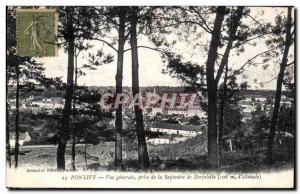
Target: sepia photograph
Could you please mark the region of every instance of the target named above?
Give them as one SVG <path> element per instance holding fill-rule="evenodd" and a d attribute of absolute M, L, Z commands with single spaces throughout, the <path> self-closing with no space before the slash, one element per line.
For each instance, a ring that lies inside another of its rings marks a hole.
<path fill-rule="evenodd" d="M 117 189 L 185 189 L 295 189 L 296 127 L 296 66 L 295 7 L 289 6 L 131 6 L 6 6 L 6 187 L 22 189 L 50 188 L 59 189 Z"/>

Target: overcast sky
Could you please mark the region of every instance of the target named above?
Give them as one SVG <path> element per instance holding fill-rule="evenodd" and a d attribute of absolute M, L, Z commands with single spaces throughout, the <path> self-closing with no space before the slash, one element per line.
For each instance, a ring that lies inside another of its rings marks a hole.
<path fill-rule="evenodd" d="M 146 49 L 139 49 L 139 64 L 140 86 L 178 86 L 182 85 L 179 80 L 176 79 L 167 74 L 162 74 L 161 72 L 165 65 L 163 63 L 160 56 L 160 53 Z M 115 86 L 116 62 L 117 58 L 115 54 L 115 61 L 110 64 L 108 64 L 98 67 L 98 69 L 93 71 L 86 71 L 87 75 L 79 78 L 78 82 L 80 85 L 95 86 Z M 265 70 L 260 66 L 256 67 L 249 67 L 245 73 L 246 77 L 251 89 L 276 89 L 276 80 L 271 81 L 277 73 L 276 67 L 272 66 L 269 69 Z M 45 64 L 46 72 L 47 77 L 62 77 L 64 81 L 66 81 L 67 69 L 67 54 L 61 49 L 59 49 L 57 57 L 50 57 L 38 58 L 37 60 Z M 235 56 L 235 52 L 231 52 L 230 60 L 230 64 L 236 67 L 246 62 L 250 58 L 267 49 L 263 42 L 254 47 L 250 46 L 245 48 L 246 52 L 239 56 Z M 131 86 L 131 52 L 126 52 L 124 58 L 124 63 L 123 86 Z M 275 20 L 275 14 L 279 9 L 265 8 L 263 17 L 270 20 Z M 103 47 L 105 51 L 114 54 L 114 51 L 108 47 L 104 47 L 102 43 L 94 41 L 90 43 L 96 46 L 89 51 L 92 52 Z M 181 44 L 178 49 L 182 52 L 194 50 L 193 48 L 187 44 Z M 190 59 L 193 61 L 201 61 L 203 64 L 207 59 L 202 55 L 195 55 Z M 145 45 L 152 46 L 145 37 L 139 37 L 138 42 L 139 45 Z M 78 59 L 78 66 L 87 62 L 85 57 L 81 54 Z M 259 87 L 258 84 L 254 84 L 254 79 L 257 79 L 258 81 L 267 82 L 263 88 Z M 258 11 L 252 9 L 263 9 L 261 8 L 252 8 L 251 12 Z M 291 49 L 290 53 L 293 53 L 293 49 Z M 126 43 L 127 49 L 129 47 Z M 279 11 L 283 11 L 280 8 Z"/>

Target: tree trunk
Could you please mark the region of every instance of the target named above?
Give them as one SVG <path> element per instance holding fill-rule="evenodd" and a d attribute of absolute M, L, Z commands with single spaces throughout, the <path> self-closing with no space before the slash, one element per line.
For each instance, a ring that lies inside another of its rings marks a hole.
<path fill-rule="evenodd" d="M 207 90 L 208 94 L 208 161 L 212 168 L 218 168 L 219 163 L 218 160 L 218 150 L 217 121 L 216 117 L 217 113 L 217 87 L 216 83 L 214 79 L 214 65 L 217 58 L 217 54 L 218 46 L 220 42 L 220 37 L 222 24 L 224 17 L 226 8 L 222 6 L 218 7 L 214 24 L 214 28 L 212 33 L 211 42 L 206 65 Z"/>
<path fill-rule="evenodd" d="M 76 140 L 75 135 L 75 131 L 73 128 L 72 135 L 72 157 L 71 162 L 72 170 L 76 171 L 75 161 L 76 157 Z"/>
<path fill-rule="evenodd" d="M 6 103 L 6 155 L 7 163 L 9 166 L 10 168 L 11 166 L 11 158 L 10 143 L 10 137 L 9 122 L 9 112 L 8 107 L 9 105 L 7 101 Z"/>
<path fill-rule="evenodd" d="M 218 85 L 220 79 L 222 74 L 225 67 L 228 63 L 228 60 L 230 52 L 231 51 L 233 42 L 236 40 L 236 34 L 240 21 L 242 17 L 244 8 L 243 6 L 239 6 L 237 10 L 236 16 L 234 17 L 232 23 L 231 21 L 232 26 L 229 32 L 229 40 L 222 58 L 219 69 L 218 69 L 216 77 L 216 84 Z"/>
<path fill-rule="evenodd" d="M 133 96 L 139 95 L 139 77 L 138 70 L 139 66 L 138 61 L 137 38 L 137 34 L 136 30 L 137 24 L 137 14 L 133 7 L 132 13 L 130 18 L 131 30 L 131 35 L 130 40 L 132 59 L 132 90 Z M 136 128 L 138 143 L 138 152 L 139 164 L 139 168 L 143 170 L 147 169 L 150 165 L 148 155 L 146 140 L 145 141 L 144 127 L 142 109 L 137 105 L 134 106 L 134 107 L 136 123 Z"/>
<path fill-rule="evenodd" d="M 284 77 L 284 72 L 287 64 L 288 58 L 289 49 L 291 44 L 292 37 L 291 30 L 292 23 L 291 12 L 292 8 L 290 6 L 288 9 L 288 18 L 286 28 L 286 38 L 284 51 L 282 61 L 280 65 L 280 68 L 277 80 L 277 84 L 275 98 L 274 107 L 271 122 L 267 148 L 267 162 L 272 164 L 273 160 L 273 158 L 272 160 L 274 138 L 277 126 L 279 109 L 280 107 L 280 103 L 282 90 L 282 86 Z"/>
<path fill-rule="evenodd" d="M 87 159 L 87 145 L 85 142 L 85 146 L 84 157 L 85 161 L 86 169 L 88 168 Z"/>
<path fill-rule="evenodd" d="M 229 143 L 230 151 L 233 152 L 233 148 L 232 141 L 233 140 L 229 139 Z"/>
<path fill-rule="evenodd" d="M 19 167 L 18 166 L 18 162 L 19 148 L 19 89 L 20 91 L 19 84 L 19 65 L 16 65 L 16 80 L 17 84 L 16 89 L 16 110 L 15 127 L 15 168 Z"/>
<path fill-rule="evenodd" d="M 8 99 L 8 77 L 6 74 L 6 160 L 9 167 L 11 167 L 11 155 L 10 138 L 9 121 L 9 105 L 7 97 Z"/>
<path fill-rule="evenodd" d="M 124 12 L 120 11 L 120 17 L 119 15 L 120 20 L 119 29 L 118 50 L 117 69 L 117 73 L 115 78 L 116 80 L 116 95 L 120 94 L 122 93 L 122 89 L 123 69 L 123 60 L 124 52 L 125 34 L 124 36 L 125 30 L 125 17 Z M 122 106 L 120 103 L 118 107 L 116 110 L 115 129 L 116 129 L 115 150 L 115 169 L 118 170 L 122 170 Z"/>
<path fill-rule="evenodd" d="M 69 137 L 69 124 L 71 108 L 72 99 L 73 95 L 73 91 L 74 87 L 73 84 L 74 64 L 74 37 L 70 37 L 68 41 L 69 45 L 68 50 L 68 65 L 67 80 L 67 84 L 65 100 L 64 108 L 63 112 L 62 127 L 60 131 L 59 132 L 58 144 L 57 153 L 57 169 L 60 170 L 65 170 L 65 153 L 67 141 Z"/>
<path fill-rule="evenodd" d="M 236 15 L 232 22 L 232 27 L 229 32 L 230 36 L 228 43 L 221 61 L 221 63 L 217 73 L 215 81 L 216 81 L 216 85 L 218 86 L 219 81 L 223 72 L 224 66 L 225 68 L 224 85 L 222 98 L 220 102 L 219 119 L 219 129 L 218 133 L 219 151 L 220 157 L 222 153 L 222 146 L 224 142 L 223 142 L 222 138 L 223 134 L 224 116 L 224 110 L 226 101 L 227 85 L 228 64 L 228 60 L 230 52 L 231 51 L 234 40 L 236 40 L 236 32 L 240 22 L 243 12 L 244 8 L 245 7 L 242 6 L 238 7 Z"/>
<path fill-rule="evenodd" d="M 219 131 L 218 135 L 219 149 L 219 153 L 221 157 L 222 151 L 222 147 L 224 142 L 222 136 L 223 138 L 223 134 L 224 116 L 224 110 L 226 101 L 227 89 L 228 70 L 228 62 L 225 67 L 225 71 L 223 87 L 223 93 L 221 98 L 219 114 Z"/>
<path fill-rule="evenodd" d="M 75 76 L 74 87 L 73 104 L 73 120 L 72 137 L 72 154 L 71 165 L 73 170 L 75 171 L 76 169 L 75 163 L 76 155 L 76 141 L 75 128 L 74 123 L 76 115 L 76 93 L 75 95 L 77 84 L 78 72 L 77 65 L 77 61 L 76 48 L 74 48 L 75 50 L 75 69 Z"/>

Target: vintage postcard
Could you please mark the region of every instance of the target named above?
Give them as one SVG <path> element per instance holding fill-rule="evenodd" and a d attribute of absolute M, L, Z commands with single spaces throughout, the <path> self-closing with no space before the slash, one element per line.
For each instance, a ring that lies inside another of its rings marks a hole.
<path fill-rule="evenodd" d="M 32 6 L 7 6 L 6 15 L 6 187 L 11 188 L 28 189 L 45 188 L 142 189 L 295 189 L 296 102 L 295 69 L 295 10 L 293 6 L 277 7 L 224 6 Z"/>

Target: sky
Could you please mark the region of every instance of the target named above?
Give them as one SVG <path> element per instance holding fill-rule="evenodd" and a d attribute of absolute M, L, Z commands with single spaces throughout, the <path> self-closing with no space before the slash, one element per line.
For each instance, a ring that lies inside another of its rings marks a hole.
<path fill-rule="evenodd" d="M 181 82 L 175 78 L 173 78 L 168 74 L 162 74 L 162 69 L 164 69 L 166 64 L 164 64 L 158 52 L 147 49 L 141 48 L 138 50 L 139 58 L 139 68 L 140 86 L 182 86 Z M 86 75 L 79 78 L 77 84 L 89 86 L 115 86 L 116 62 L 117 57 L 113 50 L 106 46 L 102 43 L 97 41 L 93 41 L 89 43 L 95 46 L 88 52 L 94 53 L 98 49 L 103 48 L 105 52 L 109 52 L 115 56 L 115 59 L 112 63 L 103 65 L 96 69 L 98 70 L 86 71 Z M 248 82 L 250 89 L 265 89 L 276 90 L 276 79 L 274 79 L 278 72 L 278 68 L 272 65 L 265 71 L 261 66 L 253 67 L 248 67 L 246 72 L 244 74 L 247 78 L 242 79 Z M 44 63 L 46 76 L 49 77 L 62 77 L 63 81 L 66 81 L 67 69 L 67 54 L 60 48 L 56 57 L 49 57 L 37 58 L 38 61 Z M 235 52 L 231 52 L 231 55 L 229 59 L 231 65 L 237 68 L 246 61 L 260 52 L 268 49 L 262 41 L 255 46 L 245 47 L 245 52 L 239 56 L 235 56 Z M 198 51 L 191 47 L 190 43 L 184 43 L 178 45 L 176 49 L 183 53 L 195 52 L 194 56 L 186 59 L 201 63 L 205 63 L 206 59 L 204 51 Z M 131 86 L 131 54 L 130 51 L 125 53 L 124 57 L 123 82 L 123 86 Z M 269 8 L 259 8 L 264 10 L 264 18 L 274 22 L 275 16 L 279 9 Z M 153 46 L 146 37 L 138 37 L 138 45 L 142 45 Z M 83 54 L 80 54 L 78 58 L 78 67 L 86 63 L 87 53 Z M 253 82 L 256 79 L 262 82 L 266 82 L 263 88 Z M 251 12 L 256 13 L 258 8 L 252 8 Z M 205 39 L 210 40 L 210 37 L 204 37 Z M 130 47 L 126 44 L 125 49 Z M 280 8 L 279 11 L 283 11 Z"/>

